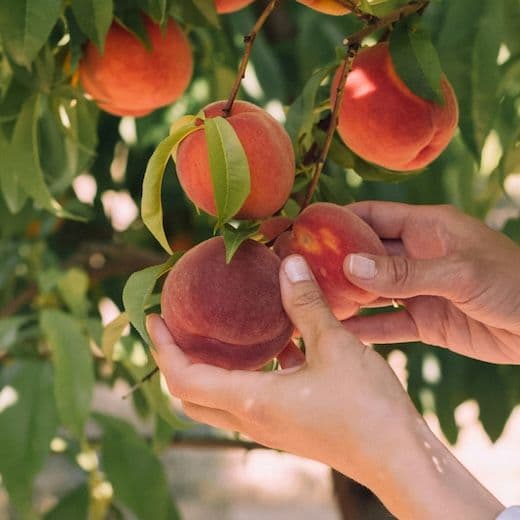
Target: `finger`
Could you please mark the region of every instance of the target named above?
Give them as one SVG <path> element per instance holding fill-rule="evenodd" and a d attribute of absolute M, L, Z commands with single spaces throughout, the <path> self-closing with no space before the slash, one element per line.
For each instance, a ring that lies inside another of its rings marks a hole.
<path fill-rule="evenodd" d="M 355 213 L 372 227 L 376 233 L 380 238 L 391 239 L 400 239 L 410 220 L 412 213 L 416 215 L 421 211 L 421 207 L 399 203 L 382 201 L 363 201 L 350 204 L 346 208 Z"/>
<path fill-rule="evenodd" d="M 184 412 L 188 417 L 195 421 L 213 426 L 213 427 L 225 430 L 237 431 L 240 429 L 238 420 L 232 415 L 230 413 L 220 409 L 210 408 L 185 401 L 183 401 L 182 404 Z"/>
<path fill-rule="evenodd" d="M 364 343 L 376 344 L 412 342 L 419 340 L 419 334 L 414 321 L 409 313 L 405 310 L 392 313 L 385 313 L 369 316 L 358 316 L 344 321 L 343 324 L 347 330 L 357 337 Z"/>
<path fill-rule="evenodd" d="M 192 363 L 175 343 L 164 322 L 159 315 L 150 315 L 147 319 L 147 327 L 156 348 L 152 352 L 154 358 L 167 383 L 170 393 L 179 399 L 203 406 L 225 410 L 232 413 L 237 410 L 242 410 L 245 401 L 256 399 L 260 387 L 266 394 L 269 390 L 269 374 L 258 372 L 232 371 L 206 364 Z"/>
<path fill-rule="evenodd" d="M 291 255 L 282 262 L 280 273 L 280 281 L 283 305 L 292 322 L 302 335 L 310 352 L 314 347 L 321 333 L 326 330 L 338 328 L 340 324 L 333 315 L 325 301 L 320 289 L 311 273 L 310 269 L 303 257 L 298 255 Z"/>
<path fill-rule="evenodd" d="M 387 255 L 394 256 L 408 256 L 407 251 L 402 241 L 393 239 L 383 239 L 382 242 L 385 248 Z"/>
<path fill-rule="evenodd" d="M 441 296 L 451 300 L 458 300 L 465 289 L 465 267 L 458 264 L 455 260 L 446 257 L 426 260 L 417 260 L 402 256 L 380 256 L 364 254 L 353 254 L 346 257 L 343 268 L 345 275 L 353 284 L 377 295 L 388 298 L 408 298 L 421 295 Z"/>
<path fill-rule="evenodd" d="M 305 356 L 301 350 L 297 346 L 293 341 L 290 341 L 281 353 L 277 357 L 278 362 L 283 370 L 291 369 L 295 369 L 301 367 L 305 364 L 306 360 Z"/>

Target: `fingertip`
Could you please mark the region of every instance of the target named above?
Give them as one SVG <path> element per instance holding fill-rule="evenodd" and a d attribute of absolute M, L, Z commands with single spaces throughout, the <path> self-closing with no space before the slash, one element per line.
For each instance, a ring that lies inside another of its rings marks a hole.
<path fill-rule="evenodd" d="M 146 327 L 151 339 L 154 346 L 159 351 L 163 345 L 170 344 L 175 344 L 174 340 L 163 319 L 159 314 L 151 314 L 146 317 Z"/>
<path fill-rule="evenodd" d="M 377 267 L 374 255 L 362 254 L 348 254 L 344 260 L 343 267 L 344 274 L 349 278 L 355 278 L 367 281 L 373 280 L 377 274 Z"/>

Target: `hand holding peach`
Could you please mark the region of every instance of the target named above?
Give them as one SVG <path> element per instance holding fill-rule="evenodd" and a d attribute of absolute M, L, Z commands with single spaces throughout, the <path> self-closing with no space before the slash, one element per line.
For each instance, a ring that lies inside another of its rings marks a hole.
<path fill-rule="evenodd" d="M 366 255 L 348 257 L 345 263 L 345 275 L 354 284 L 381 297 L 397 299 L 405 308 L 401 311 L 366 317 L 355 317 L 345 322 L 346 327 L 363 341 L 370 343 L 393 343 L 419 341 L 448 348 L 460 354 L 494 363 L 520 364 L 520 270 L 520 248 L 505 236 L 449 206 L 415 206 L 386 202 L 361 202 L 347 206 L 367 222 L 386 243 L 394 256 Z"/>
<path fill-rule="evenodd" d="M 271 373 L 231 371 L 209 365 L 192 363 L 175 342 L 161 318 L 156 315 L 148 317 L 148 329 L 156 348 L 152 352 L 171 393 L 182 400 L 185 412 L 191 418 L 220 428 L 243 433 L 259 443 L 326 463 L 371 488 L 395 516 L 405 520 L 420 518 L 426 520 L 442 518 L 486 520 L 495 517 L 504 507 L 474 480 L 428 429 L 390 368 L 381 356 L 371 349 L 365 347 L 342 327 L 329 310 L 303 258 L 291 255 L 283 262 L 280 276 L 283 304 L 292 321 L 302 333 L 306 344 L 306 363 L 298 367 Z M 442 466 L 441 474 L 432 460 Z"/>

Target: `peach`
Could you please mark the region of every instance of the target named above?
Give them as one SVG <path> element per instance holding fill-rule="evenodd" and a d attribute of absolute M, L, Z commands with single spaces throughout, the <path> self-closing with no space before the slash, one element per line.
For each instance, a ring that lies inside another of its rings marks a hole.
<path fill-rule="evenodd" d="M 79 76 L 82 87 L 98 104 L 105 111 L 115 115 L 143 116 L 162 106 L 167 105 L 179 98 L 186 89 L 191 79 L 193 68 L 192 52 L 188 39 L 177 24 L 170 19 L 164 31 L 156 24 L 146 17 L 144 22 L 151 44 L 150 51 L 136 37 L 117 23 L 113 23 L 108 32 L 103 55 L 92 42 L 88 42 L 79 65 Z"/>
<path fill-rule="evenodd" d="M 283 257 L 296 253 L 304 256 L 337 319 L 345 319 L 353 315 L 358 309 L 360 304 L 366 304 L 375 300 L 376 296 L 353 285 L 345 276 L 343 270 L 343 263 L 346 256 L 352 253 L 366 253 L 380 255 L 387 254 L 380 239 L 367 223 L 345 207 L 329 203 L 316 203 L 307 207 L 295 220 L 290 237 L 281 235 L 278 249 Z"/>
<path fill-rule="evenodd" d="M 275 240 L 292 225 L 293 219 L 283 216 L 277 216 L 266 220 L 262 222 L 260 226 L 259 231 L 263 238 L 268 242 Z"/>
<path fill-rule="evenodd" d="M 250 169 L 251 192 L 235 217 L 246 219 L 257 219 L 269 217 L 283 206 L 289 197 L 294 182 L 295 170 L 295 159 L 291 141 L 283 126 L 265 111 L 250 103 L 236 100 L 228 120 L 235 131 L 245 151 Z M 216 208 L 208 155 L 208 149 L 204 130 L 202 126 L 200 130 L 188 135 L 178 146 L 176 157 L 177 172 L 182 188 L 195 205 L 212 215 L 216 215 Z M 203 110 L 207 118 L 222 116 L 225 101 L 219 101 L 209 105 Z"/>
<path fill-rule="evenodd" d="M 293 327 L 282 306 L 279 282 L 280 260 L 272 251 L 260 243 L 250 240 L 243 243 L 230 262 L 226 265 L 224 241 L 221 237 L 215 237 L 200 244 L 188 251 L 175 265 L 167 276 L 162 290 L 161 303 L 162 314 L 173 337 L 186 354 L 194 361 L 216 365 L 228 369 L 254 370 L 260 368 L 284 350 L 293 332 Z"/>
<path fill-rule="evenodd" d="M 335 15 L 344 15 L 350 12 L 350 10 L 338 0 L 297 0 L 298 2 L 311 8 L 315 10 L 326 14 Z"/>
<path fill-rule="evenodd" d="M 345 86 L 344 97 L 340 108 L 338 130 L 339 134 L 348 147 L 362 158 L 375 164 L 392 170 L 405 171 L 420 169 L 432 162 L 448 145 L 455 132 L 458 122 L 458 104 L 453 90 L 446 77 L 442 77 L 441 84 L 444 100 L 443 105 L 423 99 L 413 93 L 398 76 L 394 68 L 389 50 L 388 43 L 381 43 L 361 51 L 354 61 L 352 70 L 348 76 Z M 331 98 L 334 100 L 339 79 L 339 70 L 332 84 Z"/>
<path fill-rule="evenodd" d="M 251 4 L 255 0 L 215 0 L 216 9 L 219 14 L 224 14 L 233 12 L 241 9 Z"/>

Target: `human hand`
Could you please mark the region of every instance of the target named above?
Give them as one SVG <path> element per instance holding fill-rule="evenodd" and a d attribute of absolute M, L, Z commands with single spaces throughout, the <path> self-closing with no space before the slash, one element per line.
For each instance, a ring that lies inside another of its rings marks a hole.
<path fill-rule="evenodd" d="M 287 313 L 305 340 L 306 360 L 303 365 L 275 372 L 260 372 L 231 371 L 208 365 L 191 363 L 174 341 L 159 315 L 148 317 L 147 326 L 156 349 L 152 353 L 165 378 L 171 393 L 182 400 L 185 413 L 195 420 L 223 429 L 237 431 L 266 446 L 286 451 L 325 463 L 371 488 L 398 518 L 463 518 L 486 519 L 503 507 L 469 476 L 430 432 L 392 371 L 383 358 L 370 348 L 364 346 L 337 321 L 326 304 L 302 257 L 290 256 L 283 262 L 280 276 L 282 299 Z M 458 486 L 460 478 L 469 490 L 465 492 Z M 418 490 L 410 478 L 421 485 Z"/>
<path fill-rule="evenodd" d="M 393 343 L 419 341 L 448 348 L 463 355 L 494 363 L 520 364 L 520 247 L 500 233 L 492 230 L 477 220 L 468 216 L 449 206 L 416 206 L 387 202 L 359 202 L 347 207 L 366 221 L 384 241 L 391 256 L 361 255 L 370 261 L 359 260 L 359 255 L 348 255 L 344 265 L 345 276 L 354 284 L 387 299 L 395 299 L 405 307 L 401 311 L 370 316 L 358 316 L 345 321 L 346 328 L 366 343 Z M 360 270 L 357 277 L 355 268 Z"/>

